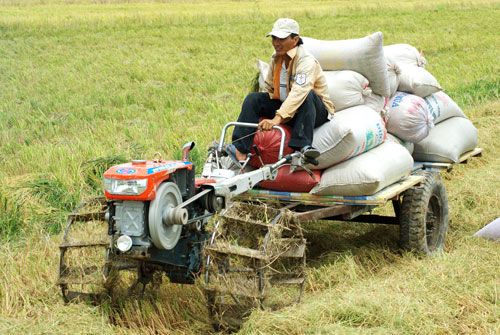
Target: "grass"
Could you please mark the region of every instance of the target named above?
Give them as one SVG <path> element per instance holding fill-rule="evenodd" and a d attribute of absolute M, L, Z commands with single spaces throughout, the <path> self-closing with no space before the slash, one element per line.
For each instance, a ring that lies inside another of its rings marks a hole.
<path fill-rule="evenodd" d="M 273 48 L 265 36 L 278 16 L 292 16 L 300 23 L 303 35 L 323 39 L 355 39 L 382 30 L 385 44 L 408 43 L 423 51 L 429 70 L 477 127 L 484 155 L 444 176 L 450 204 L 451 219 L 445 255 L 427 260 L 397 251 L 397 227 L 388 227 L 320 222 L 308 226 L 309 254 L 309 277 L 303 304 L 279 311 L 255 312 L 240 333 L 245 334 L 458 334 L 490 334 L 499 333 L 498 244 L 470 237 L 475 231 L 500 216 L 500 111 L 500 57 L 495 47 L 498 43 L 499 3 L 493 0 L 377 1 L 176 1 L 0 0 L 0 251 L 0 290 L 0 333 L 60 334 L 72 332 L 83 334 L 174 333 L 201 334 L 209 331 L 199 286 L 164 285 L 157 299 L 140 306 L 128 306 L 119 312 L 84 304 L 63 305 L 57 286 L 58 247 L 66 215 L 85 197 L 102 194 L 100 175 L 108 166 L 133 159 L 150 158 L 158 151 L 165 157 L 179 160 L 182 144 L 195 140 L 194 161 L 200 168 L 208 145 L 219 136 L 223 124 L 236 119 L 242 101 L 253 85 L 255 59 L 268 60 Z"/>
<path fill-rule="evenodd" d="M 21 225 L 22 217 L 19 209 L 19 205 L 10 201 L 0 193 L 0 236 L 3 240 L 7 241 L 14 237 L 21 232 L 22 228 L 22 223 Z"/>

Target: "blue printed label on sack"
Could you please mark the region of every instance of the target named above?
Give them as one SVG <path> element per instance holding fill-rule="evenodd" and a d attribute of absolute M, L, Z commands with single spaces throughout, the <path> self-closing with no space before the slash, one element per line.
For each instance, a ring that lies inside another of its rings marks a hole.
<path fill-rule="evenodd" d="M 401 103 L 404 98 L 404 97 L 408 95 L 407 93 L 399 92 L 398 95 L 393 98 L 393 102 L 391 107 L 394 108 L 400 106 Z"/>

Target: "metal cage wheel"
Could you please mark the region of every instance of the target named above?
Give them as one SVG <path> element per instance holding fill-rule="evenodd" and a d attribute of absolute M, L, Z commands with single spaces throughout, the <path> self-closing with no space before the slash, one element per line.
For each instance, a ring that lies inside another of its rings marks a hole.
<path fill-rule="evenodd" d="M 105 215 L 107 208 L 107 203 L 105 198 L 100 197 L 83 201 L 68 217 L 68 221 L 60 246 L 59 271 L 59 275 L 57 283 L 61 289 L 63 299 L 66 303 L 74 301 L 85 301 L 96 302 L 100 300 L 105 293 L 102 286 L 103 282 L 103 270 L 105 266 L 105 259 L 106 251 L 109 247 L 110 243 L 107 233 L 108 227 L 105 219 Z"/>
<path fill-rule="evenodd" d="M 305 255 L 306 243 L 300 227 L 287 212 L 264 205 L 240 202 L 234 202 L 232 207 L 219 216 L 212 238 L 205 248 L 206 263 L 205 292 L 209 314 L 215 330 L 235 331 L 243 324 L 254 308 L 275 309 L 300 302 L 305 281 Z"/>

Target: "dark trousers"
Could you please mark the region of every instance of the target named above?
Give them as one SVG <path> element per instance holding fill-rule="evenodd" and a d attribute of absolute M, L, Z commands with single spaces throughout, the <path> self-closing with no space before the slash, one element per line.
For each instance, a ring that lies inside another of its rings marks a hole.
<path fill-rule="evenodd" d="M 311 90 L 303 103 L 298 109 L 293 118 L 284 124 L 290 125 L 293 129 L 288 145 L 295 150 L 299 150 L 305 146 L 312 145 L 313 135 L 313 130 L 328 121 L 328 112 L 321 99 Z M 237 122 L 254 123 L 258 123 L 261 117 L 270 119 L 274 118 L 276 112 L 281 106 L 282 102 L 277 99 L 271 99 L 268 93 L 260 92 L 249 93 L 242 105 L 242 109 Z M 243 154 L 249 153 L 252 145 L 254 136 L 249 134 L 255 133 L 255 128 L 243 127 L 235 127 L 232 137 L 233 145 Z"/>

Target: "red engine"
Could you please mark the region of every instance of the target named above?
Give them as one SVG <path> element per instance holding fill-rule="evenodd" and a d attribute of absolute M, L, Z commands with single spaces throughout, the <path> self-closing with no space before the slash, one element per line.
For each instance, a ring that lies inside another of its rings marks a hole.
<path fill-rule="evenodd" d="M 160 184 L 170 178 L 172 173 L 177 172 L 181 180 L 175 181 L 181 192 L 193 187 L 194 175 L 194 167 L 193 163 L 185 161 L 137 160 L 123 164 L 112 167 L 104 173 L 104 185 L 106 197 L 111 200 L 127 200 L 146 201 L 153 200 L 156 196 L 156 190 Z M 194 189 L 189 191 L 188 193 L 194 193 Z M 191 179 L 187 175 L 192 175 Z"/>

